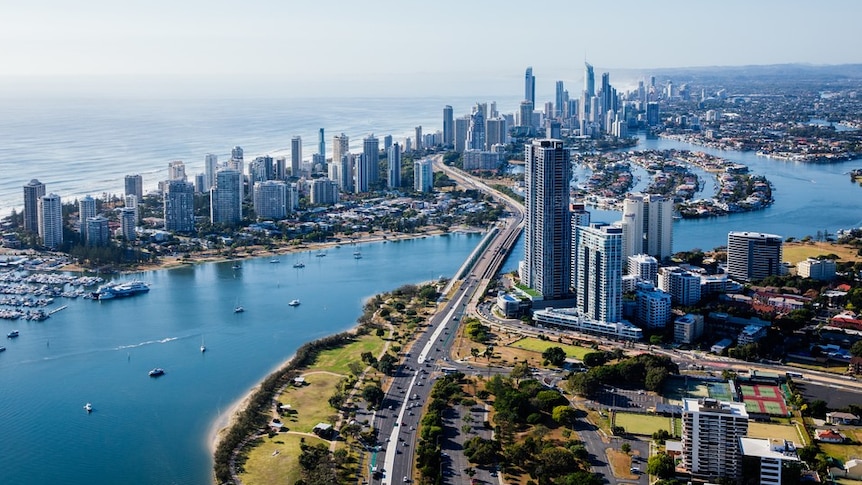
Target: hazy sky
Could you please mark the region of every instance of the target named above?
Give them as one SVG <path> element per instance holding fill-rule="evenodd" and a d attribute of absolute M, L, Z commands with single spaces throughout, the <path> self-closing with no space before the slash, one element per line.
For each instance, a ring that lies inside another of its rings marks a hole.
<path fill-rule="evenodd" d="M 195 0 L 42 0 L 8 1 L 0 3 L 0 87 L 50 91 L 83 89 L 89 85 L 121 90 L 220 92 L 241 95 L 261 90 L 285 95 L 386 94 L 433 95 L 506 91 L 522 82 L 524 67 L 533 65 L 540 91 L 551 91 L 556 78 L 571 83 L 581 82 L 585 56 L 599 70 L 789 63 L 834 64 L 862 62 L 858 22 L 862 15 L 862 3 L 854 0 L 794 0 L 648 1 L 438 0 L 422 2 L 408 0 L 342 1 L 310 0 L 249 0 L 243 1 Z"/>

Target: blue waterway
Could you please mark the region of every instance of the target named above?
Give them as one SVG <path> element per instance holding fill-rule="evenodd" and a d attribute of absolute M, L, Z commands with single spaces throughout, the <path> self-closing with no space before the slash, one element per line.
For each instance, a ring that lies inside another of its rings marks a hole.
<path fill-rule="evenodd" d="M 308 252 L 281 256 L 277 265 L 265 258 L 244 261 L 238 271 L 230 263 L 206 264 L 135 275 L 152 284 L 151 292 L 130 298 L 100 302 L 80 299 L 67 302 L 69 306 L 42 323 L 0 320 L 2 335 L 16 327 L 22 336 L 0 343 L 9 349 L 0 354 L 0 483 L 55 484 L 207 484 L 211 478 L 210 427 L 239 398 L 307 341 L 353 327 L 366 297 L 398 286 L 453 275 L 482 237 L 473 233 L 361 245 L 363 259 L 354 259 L 352 245 L 329 249 L 323 258 Z M 165 368 L 167 375 L 156 379 L 146 376 L 156 366 Z M 237 301 L 247 309 L 243 314 L 232 313 Z M 82 406 L 92 401 L 95 411 L 88 416 Z M 294 309 L 286 303 L 297 298 L 302 304 Z M 306 268 L 292 268 L 294 262 L 302 260 Z M 208 349 L 205 354 L 198 351 L 203 339 Z"/>

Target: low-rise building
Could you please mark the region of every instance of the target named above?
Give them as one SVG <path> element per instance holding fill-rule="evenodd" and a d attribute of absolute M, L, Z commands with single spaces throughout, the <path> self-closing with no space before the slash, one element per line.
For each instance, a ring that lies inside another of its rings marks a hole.
<path fill-rule="evenodd" d="M 800 461 L 793 443 L 778 439 L 763 439 L 743 437 L 740 441 L 740 445 L 744 459 L 753 459 L 759 461 L 759 482 L 754 482 L 763 485 L 780 485 L 782 481 L 782 472 L 785 464 Z M 755 478 L 746 476 L 745 479 Z"/>
<path fill-rule="evenodd" d="M 859 416 L 850 413 L 842 412 L 833 412 L 829 413 L 826 413 L 826 421 L 828 424 L 839 425 L 855 425 L 859 423 Z"/>
<path fill-rule="evenodd" d="M 533 312 L 534 319 L 538 324 L 563 328 L 591 334 L 605 335 L 626 340 L 641 340 L 643 336 L 643 330 L 627 321 L 609 322 L 597 321 L 579 313 L 576 308 L 546 308 Z"/>
<path fill-rule="evenodd" d="M 678 343 L 687 344 L 691 344 L 696 341 L 702 336 L 704 329 L 704 319 L 703 315 L 687 314 L 674 320 L 674 341 Z"/>
<path fill-rule="evenodd" d="M 637 313 L 637 323 L 648 328 L 664 328 L 671 317 L 671 295 L 655 289 L 651 284 L 643 283 L 639 283 L 636 291 Z"/>
<path fill-rule="evenodd" d="M 835 430 L 831 429 L 818 429 L 815 433 L 815 438 L 820 442 L 837 444 L 844 443 L 845 437 Z"/>
<path fill-rule="evenodd" d="M 836 263 L 834 260 L 809 258 L 797 264 L 797 274 L 802 277 L 829 281 L 834 279 L 836 275 Z"/>
<path fill-rule="evenodd" d="M 767 332 L 767 327 L 765 327 L 754 325 L 748 325 L 740 332 L 737 339 L 740 346 L 754 343 L 765 337 Z"/>

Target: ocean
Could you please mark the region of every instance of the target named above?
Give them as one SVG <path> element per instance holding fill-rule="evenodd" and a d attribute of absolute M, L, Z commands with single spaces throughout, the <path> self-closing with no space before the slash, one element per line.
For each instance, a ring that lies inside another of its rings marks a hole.
<path fill-rule="evenodd" d="M 85 195 L 122 194 L 125 174 L 142 174 L 146 190 L 153 190 L 167 175 L 168 161 L 184 160 L 188 176 L 203 172 L 204 155 L 215 152 L 221 161 L 228 159 L 232 147 L 238 145 L 244 148 L 246 161 L 262 155 L 288 156 L 291 137 L 302 136 L 304 160 L 317 152 L 318 130 L 324 127 L 327 152 L 331 155 L 332 137 L 342 132 L 349 136 L 351 151 L 360 152 L 363 137 L 392 135 L 396 142 L 413 136 L 415 126 L 422 126 L 424 134 L 442 129 L 442 107 L 452 104 L 456 117 L 468 113 L 474 103 L 496 101 L 500 112 L 512 112 L 519 104 L 516 96 L 391 98 L 233 99 L 202 100 L 198 99 L 0 99 L 0 129 L 5 143 L 0 144 L 0 216 L 23 206 L 23 185 L 35 177 L 68 202 Z M 845 175 L 850 169 L 862 167 L 860 160 L 829 164 L 809 164 L 780 161 L 757 156 L 752 152 L 721 151 L 666 139 L 647 139 L 642 136 L 636 149 L 659 149 L 672 148 L 704 151 L 748 165 L 753 173 L 765 175 L 774 185 L 775 204 L 765 210 L 710 219 L 676 221 L 674 228 L 674 250 L 709 249 L 725 244 L 728 231 L 756 231 L 796 237 L 862 226 L 858 203 L 862 188 Z M 615 221 L 620 218 L 618 212 L 593 209 L 593 220 Z"/>

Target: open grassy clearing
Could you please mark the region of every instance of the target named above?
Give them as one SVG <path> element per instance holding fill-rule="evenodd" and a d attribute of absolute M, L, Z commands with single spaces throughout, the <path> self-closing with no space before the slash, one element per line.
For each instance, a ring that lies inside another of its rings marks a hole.
<path fill-rule="evenodd" d="M 245 471 L 238 475 L 243 483 L 249 485 L 266 485 L 274 483 L 294 483 L 300 479 L 299 469 L 300 441 L 304 438 L 306 443 L 313 446 L 319 443 L 329 443 L 318 438 L 286 434 L 279 434 L 271 438 L 265 437 L 261 438 L 261 442 L 249 453 L 245 466 Z"/>
<path fill-rule="evenodd" d="M 540 354 L 550 347 L 561 347 L 565 352 L 567 357 L 571 357 L 580 360 L 588 353 L 596 351 L 588 347 L 581 347 L 557 342 L 553 340 L 543 340 L 531 337 L 527 337 L 516 342 L 510 345 L 513 347 L 536 352 Z"/>
<path fill-rule="evenodd" d="M 851 246 L 828 243 L 812 242 L 808 243 L 794 242 L 792 243 L 785 243 L 783 246 L 783 259 L 794 264 L 803 261 L 809 257 L 815 257 L 823 255 L 834 254 L 841 258 L 837 261 L 849 262 L 853 262 L 862 260 L 862 257 L 857 255 L 858 249 Z"/>
<path fill-rule="evenodd" d="M 838 444 L 820 443 L 821 450 L 827 454 L 839 460 L 843 463 L 851 459 L 858 459 L 862 458 L 862 444 Z M 841 434 L 845 436 L 850 441 L 857 443 L 862 443 L 862 429 L 854 428 L 844 428 L 839 430 Z"/>
<path fill-rule="evenodd" d="M 807 439 L 801 435 L 795 425 L 788 425 L 754 422 L 753 421 L 748 423 L 748 431 L 747 436 L 754 438 L 772 438 L 788 440 L 802 446 L 807 445 Z"/>
<path fill-rule="evenodd" d="M 620 426 L 624 428 L 626 432 L 632 434 L 650 436 L 657 431 L 662 429 L 670 432 L 673 430 L 671 418 L 657 415 L 653 415 L 632 413 L 626 413 L 616 412 L 614 420 L 616 426 Z"/>
<path fill-rule="evenodd" d="M 316 371 L 327 371 L 345 375 L 349 374 L 348 364 L 352 361 L 361 363 L 360 356 L 363 352 L 370 352 L 376 357 L 380 354 L 385 343 L 383 339 L 372 334 L 366 334 L 359 337 L 351 344 L 338 348 L 325 350 L 320 354 L 311 367 Z"/>
<path fill-rule="evenodd" d="M 632 464 L 631 456 L 618 450 L 611 449 L 607 449 L 606 452 L 609 464 L 615 477 L 627 480 L 637 480 L 638 476 L 631 473 L 630 471 Z"/>
<path fill-rule="evenodd" d="M 301 387 L 290 386 L 276 398 L 279 402 L 290 405 L 295 412 L 291 414 L 285 414 L 282 419 L 285 425 L 292 431 L 310 433 L 315 425 L 321 422 L 330 422 L 330 418 L 337 412 L 328 405 L 328 398 L 333 395 L 337 384 L 341 377 L 329 374 L 321 373 L 306 375 L 306 384 Z"/>

